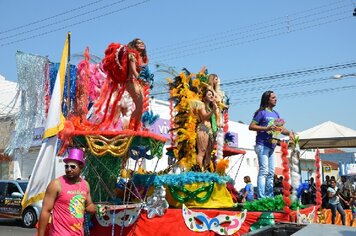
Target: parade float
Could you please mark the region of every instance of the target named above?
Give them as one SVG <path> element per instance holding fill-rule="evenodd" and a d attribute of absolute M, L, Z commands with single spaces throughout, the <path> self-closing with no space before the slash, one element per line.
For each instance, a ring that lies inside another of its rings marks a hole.
<path fill-rule="evenodd" d="M 72 115 L 67 116 L 64 129 L 59 135 L 63 143 L 61 151 L 73 146 L 85 148 L 87 166 L 84 174 L 91 187 L 93 200 L 107 209 L 106 214 L 102 215 L 98 214 L 88 219 L 88 232 L 93 235 L 105 234 L 120 235 L 178 235 L 201 234 L 239 235 L 278 222 L 294 222 L 298 220 L 303 223 L 314 222 L 317 207 L 313 206 L 305 208 L 297 203 L 296 192 L 290 196 L 289 171 L 287 144 L 282 142 L 284 174 L 284 196 L 273 199 L 266 199 L 240 205 L 234 202 L 234 180 L 226 173 L 230 156 L 244 154 L 244 151 L 229 147 L 231 136 L 228 131 L 228 102 L 218 85 L 219 81 L 213 82 L 205 68 L 197 73 L 192 73 L 185 69 L 177 76 L 168 80 L 168 88 L 170 95 L 170 147 L 166 150 L 162 150 L 166 139 L 150 131 L 150 127 L 157 117 L 149 106 L 149 93 L 153 77 L 146 66 L 136 65 L 141 70 L 136 82 L 142 90 L 142 108 L 135 103 L 131 93 L 126 93 L 128 66 L 126 61 L 132 51 L 128 46 L 116 43 L 109 45 L 102 63 L 95 65 L 90 64 L 88 49 L 85 53 L 86 57 L 78 66 L 76 99 L 81 98 L 79 103 L 74 102 Z M 165 152 L 173 161 L 165 170 L 147 172 L 142 165 L 142 159 L 160 159 Z M 142 109 L 142 116 L 138 118 L 133 115 L 133 109 Z M 92 90 L 101 92 L 91 99 Z M 291 199 L 295 200 L 294 212 L 291 208 Z M 87 110 L 92 101 L 92 111 Z M 214 108 L 211 101 L 217 101 Z M 116 114 L 125 110 L 126 113 Z"/>
<path fill-rule="evenodd" d="M 63 82 L 64 92 L 60 97 L 66 101 L 62 105 L 64 125 L 58 135 L 60 142 L 59 155 L 65 155 L 66 149 L 72 147 L 83 148 L 86 153 L 86 165 L 83 174 L 90 185 L 92 200 L 107 210 L 105 214 L 87 215 L 85 230 L 88 235 L 192 235 L 198 232 L 202 235 L 241 235 L 265 226 L 281 222 L 293 222 L 304 224 L 330 222 L 330 215 L 319 210 L 321 203 L 320 160 L 317 152 L 316 159 L 316 205 L 302 206 L 300 202 L 299 148 L 297 139 L 292 142 L 280 142 L 283 165 L 283 195 L 240 204 L 236 202 L 234 181 L 227 173 L 229 158 L 238 155 L 243 155 L 245 151 L 230 147 L 229 144 L 233 139 L 228 126 L 228 101 L 219 87 L 218 78 L 211 82 L 206 67 L 197 73 L 192 73 L 185 69 L 176 77 L 167 79 L 167 91 L 170 95 L 169 103 L 170 123 L 170 136 L 169 140 L 159 134 L 152 132 L 150 128 L 158 118 L 150 106 L 150 90 L 153 85 L 153 76 L 147 65 L 149 58 L 128 44 L 111 43 L 105 51 L 105 58 L 99 63 L 92 63 L 88 47 L 84 53 L 84 59 L 77 65 L 70 65 Z M 171 161 L 164 170 L 146 171 L 142 160 L 159 160 L 166 155 Z M 49 83 L 46 87 L 50 92 L 61 66 L 52 64 L 49 70 Z M 165 150 L 164 143 L 169 143 L 170 147 Z M 136 74 L 131 71 L 130 66 L 136 69 Z M 47 108 L 49 103 L 49 94 L 47 100 Z"/>

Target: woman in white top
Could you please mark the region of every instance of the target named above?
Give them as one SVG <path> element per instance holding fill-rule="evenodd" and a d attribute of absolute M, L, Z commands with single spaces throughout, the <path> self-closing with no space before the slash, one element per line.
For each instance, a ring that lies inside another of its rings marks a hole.
<path fill-rule="evenodd" d="M 331 208 L 332 214 L 332 224 L 335 224 L 336 212 L 336 210 L 340 213 L 341 217 L 342 224 L 345 225 L 345 213 L 340 202 L 340 197 L 344 202 L 345 200 L 339 195 L 338 190 L 337 186 L 336 188 L 336 183 L 334 179 L 331 179 L 330 182 L 330 186 L 327 190 L 328 195 L 329 199 L 329 203 Z"/>

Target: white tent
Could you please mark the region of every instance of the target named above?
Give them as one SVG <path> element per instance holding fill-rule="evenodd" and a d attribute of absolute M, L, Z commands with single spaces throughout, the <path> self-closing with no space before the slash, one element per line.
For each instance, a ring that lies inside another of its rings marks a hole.
<path fill-rule="evenodd" d="M 347 127 L 340 125 L 330 121 L 328 121 L 321 124 L 300 133 L 298 135 L 300 139 L 300 147 L 303 149 L 322 148 L 320 149 L 329 148 L 356 148 L 356 130 L 351 129 Z"/>
<path fill-rule="evenodd" d="M 0 118 L 6 118 L 6 117 L 15 115 L 18 111 L 20 103 L 20 99 L 14 100 L 16 99 L 17 91 L 17 83 L 15 82 L 9 81 L 5 79 L 1 74 L 0 76 Z"/>

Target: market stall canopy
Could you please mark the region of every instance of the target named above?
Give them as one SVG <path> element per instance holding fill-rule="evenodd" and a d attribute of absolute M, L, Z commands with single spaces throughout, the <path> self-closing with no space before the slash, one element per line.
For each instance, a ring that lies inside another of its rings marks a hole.
<path fill-rule="evenodd" d="M 337 124 L 331 121 L 328 121 L 309 129 L 299 133 L 298 135 L 300 139 L 300 145 L 301 149 L 311 149 L 318 148 L 322 149 L 329 148 L 356 148 L 356 130 L 351 129 L 347 127 Z"/>

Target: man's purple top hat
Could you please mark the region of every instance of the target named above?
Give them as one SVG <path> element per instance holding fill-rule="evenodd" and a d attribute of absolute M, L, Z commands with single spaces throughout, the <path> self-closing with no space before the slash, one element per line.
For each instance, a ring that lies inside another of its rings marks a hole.
<path fill-rule="evenodd" d="M 69 153 L 67 157 L 62 160 L 66 163 L 72 160 L 75 161 L 79 162 L 80 163 L 84 166 L 85 166 L 84 155 L 84 151 L 81 149 L 75 148 L 73 148 L 69 150 Z"/>

